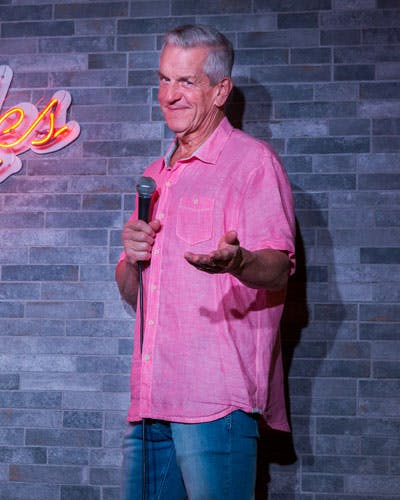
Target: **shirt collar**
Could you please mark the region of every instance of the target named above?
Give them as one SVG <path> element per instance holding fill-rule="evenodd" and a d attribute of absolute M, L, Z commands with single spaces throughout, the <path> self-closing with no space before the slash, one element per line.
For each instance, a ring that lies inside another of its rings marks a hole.
<path fill-rule="evenodd" d="M 188 159 L 194 157 L 205 163 L 212 164 L 216 164 L 225 144 L 232 132 L 233 128 L 228 119 L 224 117 L 210 136 L 206 140 L 206 141 L 197 148 Z M 168 148 L 164 156 L 164 165 L 168 166 L 172 156 L 177 147 L 177 142 L 175 138 Z"/>

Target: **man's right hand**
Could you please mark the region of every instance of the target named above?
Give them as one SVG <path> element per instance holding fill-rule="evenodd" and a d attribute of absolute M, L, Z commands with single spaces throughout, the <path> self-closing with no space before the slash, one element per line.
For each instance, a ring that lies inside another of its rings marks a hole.
<path fill-rule="evenodd" d="M 150 261 L 152 248 L 155 240 L 156 234 L 161 229 L 161 224 L 159 220 L 153 220 L 147 224 L 144 220 L 128 221 L 124 226 L 122 234 L 122 241 L 126 256 L 126 261 L 131 264 L 135 264 L 139 261 Z"/>

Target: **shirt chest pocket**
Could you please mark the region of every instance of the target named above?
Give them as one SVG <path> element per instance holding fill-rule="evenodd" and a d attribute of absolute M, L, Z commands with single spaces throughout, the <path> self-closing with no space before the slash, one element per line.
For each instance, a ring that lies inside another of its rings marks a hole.
<path fill-rule="evenodd" d="M 211 239 L 213 228 L 214 199 L 194 196 L 190 197 L 182 197 L 179 202 L 177 214 L 177 221 L 176 230 L 177 236 L 191 245 L 193 245 Z"/>

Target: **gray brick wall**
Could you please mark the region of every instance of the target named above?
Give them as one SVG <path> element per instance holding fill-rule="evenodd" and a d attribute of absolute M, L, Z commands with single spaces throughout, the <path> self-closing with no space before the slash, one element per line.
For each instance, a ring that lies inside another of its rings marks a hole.
<path fill-rule="evenodd" d="M 156 67 L 162 32 L 173 25 L 196 21 L 215 25 L 233 41 L 237 53 L 234 77 L 237 85 L 229 114 L 233 122 L 250 133 L 271 142 L 283 158 L 293 186 L 298 224 L 298 271 L 290 283 L 283 332 L 293 437 L 268 434 L 260 458 L 260 498 L 283 500 L 399 499 L 400 483 L 400 347 L 399 343 L 400 221 L 400 5 L 398 0 L 217 0 L 146 0 L 124 1 L 0 0 L 0 63 L 13 67 L 14 79 L 2 111 L 21 101 L 44 102 L 59 88 L 68 90 L 74 99 L 69 116 L 81 123 L 81 138 L 61 152 L 40 156 L 30 152 L 22 155 L 23 169 L 0 185 L 0 500 L 114 500 L 118 499 L 121 443 L 128 400 L 128 382 L 134 316 L 120 300 L 112 275 L 120 250 L 121 227 L 133 207 L 135 182 L 148 162 L 162 152 L 171 135 L 163 125 L 156 99 Z"/>

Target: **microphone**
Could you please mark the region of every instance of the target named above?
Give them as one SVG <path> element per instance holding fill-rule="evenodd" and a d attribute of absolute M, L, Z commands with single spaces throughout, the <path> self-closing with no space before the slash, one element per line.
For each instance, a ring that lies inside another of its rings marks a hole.
<path fill-rule="evenodd" d="M 150 209 L 152 196 L 156 189 L 156 183 L 153 178 L 149 177 L 142 176 L 139 181 L 136 185 L 138 196 L 138 207 L 139 211 L 138 218 L 148 223 L 149 219 Z"/>

